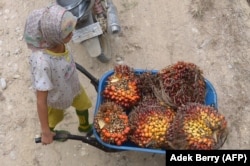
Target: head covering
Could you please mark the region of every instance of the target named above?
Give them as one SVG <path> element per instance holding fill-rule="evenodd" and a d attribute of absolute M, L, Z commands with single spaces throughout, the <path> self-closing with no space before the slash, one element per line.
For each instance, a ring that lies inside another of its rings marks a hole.
<path fill-rule="evenodd" d="M 63 39 L 67 37 L 74 29 L 76 24 L 77 18 L 74 16 L 64 8 L 56 4 L 53 4 L 53 5 L 46 8 L 41 9 L 32 11 L 30 15 L 28 17 L 25 26 L 24 34 L 24 38 L 29 48 L 33 50 L 50 48 L 51 47 L 55 46 L 55 45 L 63 43 Z"/>
<path fill-rule="evenodd" d="M 24 38 L 27 44 L 28 48 L 33 49 L 46 48 L 47 46 L 46 42 L 43 38 L 42 34 L 40 30 L 40 20 L 45 9 L 38 9 L 40 10 L 35 10 L 31 12 L 31 13 L 28 17 L 26 21 L 24 32 Z"/>
<path fill-rule="evenodd" d="M 76 17 L 72 15 L 72 13 L 67 11 L 67 12 L 64 13 L 61 23 L 61 36 L 63 39 L 67 37 L 75 28 L 76 23 L 77 19 Z"/>

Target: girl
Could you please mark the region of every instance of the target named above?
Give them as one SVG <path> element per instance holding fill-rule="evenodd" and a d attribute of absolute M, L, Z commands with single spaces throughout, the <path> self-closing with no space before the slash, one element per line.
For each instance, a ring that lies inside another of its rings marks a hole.
<path fill-rule="evenodd" d="M 49 144 L 53 142 L 53 137 L 55 134 L 53 131 L 55 127 L 63 118 L 64 110 L 71 106 L 75 107 L 79 122 L 78 130 L 82 132 L 88 132 L 92 129 L 92 125 L 89 124 L 88 117 L 88 109 L 92 106 L 90 101 L 83 88 L 80 84 L 74 60 L 71 54 L 65 44 L 71 40 L 73 31 L 75 27 L 77 19 L 69 12 L 62 7 L 55 4 L 39 10 L 35 10 L 27 17 L 24 33 L 24 37 L 28 47 L 33 51 L 30 57 L 30 64 L 33 86 L 36 92 L 37 104 L 37 110 L 41 126 L 41 140 L 44 145 Z"/>

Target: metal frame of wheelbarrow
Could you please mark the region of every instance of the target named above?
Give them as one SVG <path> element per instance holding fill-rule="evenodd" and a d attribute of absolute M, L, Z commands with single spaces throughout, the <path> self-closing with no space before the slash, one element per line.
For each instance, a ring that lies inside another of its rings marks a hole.
<path fill-rule="evenodd" d="M 54 132 L 57 134 L 52 138 L 55 140 L 63 140 L 65 141 L 69 139 L 74 140 L 78 140 L 93 146 L 105 152 L 116 152 L 121 151 L 123 150 L 114 149 L 107 147 L 103 145 L 99 142 L 98 141 L 95 137 L 91 137 L 93 134 L 93 132 L 85 134 L 87 135 L 85 136 L 75 135 L 71 134 L 68 132 L 67 131 L 65 132 L 61 131 L 63 132 Z M 94 87 L 97 92 L 98 90 L 99 80 L 97 79 L 82 66 L 80 64 L 76 63 L 76 68 L 87 77 L 89 78 L 91 83 Z M 39 138 L 35 138 L 35 143 L 41 143 L 41 137 L 37 137 Z"/>

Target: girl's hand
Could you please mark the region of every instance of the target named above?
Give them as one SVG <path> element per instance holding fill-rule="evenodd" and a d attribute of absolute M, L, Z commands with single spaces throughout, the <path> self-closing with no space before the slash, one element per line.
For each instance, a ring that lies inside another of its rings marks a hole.
<path fill-rule="evenodd" d="M 42 144 L 45 145 L 49 144 L 53 142 L 53 136 L 56 134 L 52 132 L 51 131 L 49 127 L 48 116 L 48 112 L 47 101 L 48 91 L 38 91 L 37 89 L 37 109 L 42 131 L 41 140 Z"/>
<path fill-rule="evenodd" d="M 50 131 L 45 131 L 47 132 L 42 132 L 41 139 L 42 144 L 45 145 L 49 144 L 53 142 L 53 138 L 55 135 L 55 133 Z"/>

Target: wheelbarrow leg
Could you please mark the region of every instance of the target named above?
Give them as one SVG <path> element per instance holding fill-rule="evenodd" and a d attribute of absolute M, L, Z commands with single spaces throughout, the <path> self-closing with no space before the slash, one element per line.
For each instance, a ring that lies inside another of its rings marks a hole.
<path fill-rule="evenodd" d="M 89 78 L 91 83 L 94 87 L 97 92 L 98 90 L 98 88 L 99 80 L 95 78 L 92 74 L 87 71 L 84 67 L 77 63 L 74 64 L 76 64 L 76 68 L 87 77 Z"/>

